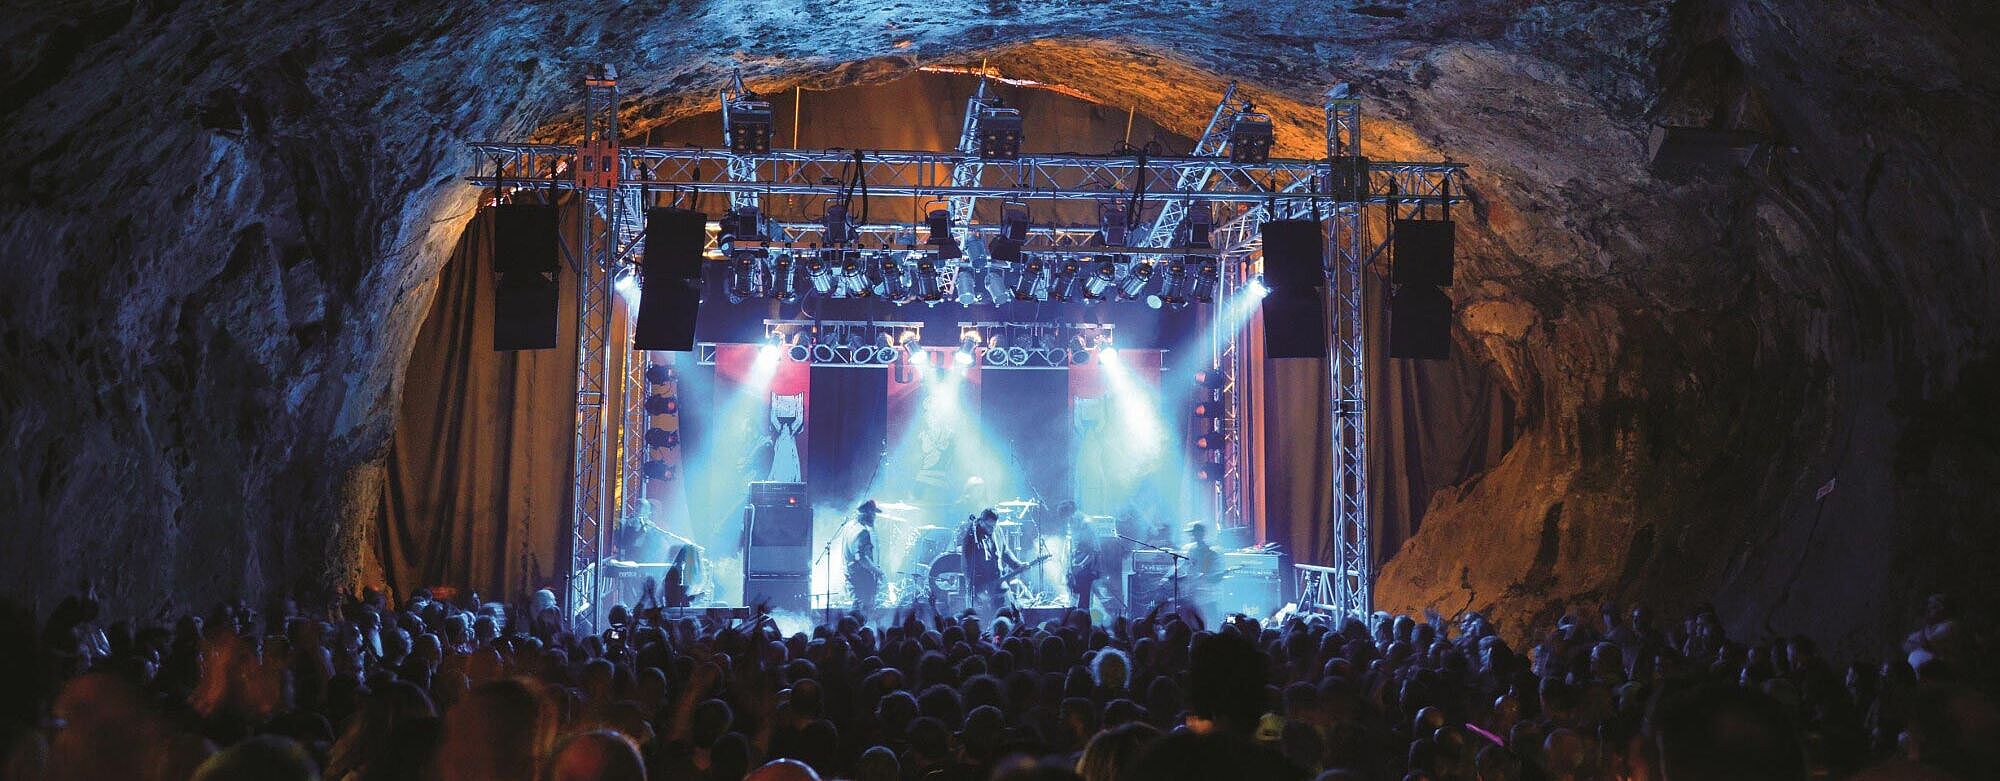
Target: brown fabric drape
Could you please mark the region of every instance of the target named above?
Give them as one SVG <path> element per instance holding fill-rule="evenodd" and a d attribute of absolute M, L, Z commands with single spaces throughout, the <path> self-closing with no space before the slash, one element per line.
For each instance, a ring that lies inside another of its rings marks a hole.
<path fill-rule="evenodd" d="M 1433 492 L 1466 482 L 1497 464 L 1514 440 L 1516 409 L 1500 383 L 1458 342 L 1449 361 L 1417 361 L 1387 357 L 1388 314 L 1384 280 L 1371 274 L 1364 292 L 1367 312 L 1369 473 L 1372 554 L 1377 564 L 1390 558 L 1418 529 Z M 1259 510 L 1261 539 L 1284 544 L 1298 563 L 1331 563 L 1332 466 L 1328 363 L 1321 359 L 1264 360 L 1261 317 L 1245 333 L 1254 360 L 1265 367 L 1253 378 L 1265 384 L 1248 390 L 1263 401 L 1263 409 L 1253 411 L 1252 434 L 1265 458 Z"/>
<path fill-rule="evenodd" d="M 405 377 L 400 415 L 388 455 L 372 551 L 389 586 L 398 596 L 428 584 L 478 588 L 487 598 L 512 598 L 525 588 L 558 584 L 563 563 L 564 521 L 569 516 L 569 475 L 574 424 L 576 282 L 566 267 L 559 273 L 559 347 L 540 351 L 499 352 L 492 349 L 494 274 L 492 270 L 490 215 L 483 211 L 472 220 L 441 274 L 430 312 L 419 333 Z"/>

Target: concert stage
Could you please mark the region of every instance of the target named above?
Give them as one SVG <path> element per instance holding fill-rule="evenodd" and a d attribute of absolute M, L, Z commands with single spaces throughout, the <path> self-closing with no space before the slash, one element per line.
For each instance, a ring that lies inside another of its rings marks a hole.
<path fill-rule="evenodd" d="M 725 147 L 626 145 L 619 132 L 617 75 L 606 69 L 584 78 L 579 144 L 476 143 L 469 180 L 488 198 L 493 270 L 500 273 L 494 347 L 543 350 L 559 339 L 551 303 L 565 264 L 577 274 L 575 444 L 561 601 L 570 618 L 590 626 L 648 582 L 678 603 L 773 606 L 778 609 L 1064 607 L 1088 601 L 1110 615 L 1140 612 L 1156 603 L 1267 615 L 1284 604 L 1288 554 L 1313 565 L 1312 607 L 1350 614 L 1367 611 L 1370 575 L 1361 298 L 1362 259 L 1383 248 L 1361 220 L 1374 209 L 1449 253 L 1450 222 L 1417 218 L 1436 206 L 1447 219 L 1459 164 L 1369 160 L 1361 155 L 1360 102 L 1344 84 L 1327 91 L 1324 157 L 1273 158 L 1274 122 L 1225 88 L 1200 136 L 1114 141 L 1108 123 L 1074 125 L 1045 97 L 981 77 L 969 85 L 957 146 L 949 153 L 870 148 L 866 139 L 843 139 L 836 149 L 772 148 L 770 103 L 735 80 L 722 90 L 716 117 Z M 1108 156 L 1024 151 L 1024 136 L 1043 148 L 1114 148 Z M 864 531 L 854 511 L 869 500 L 882 510 Z M 1420 268 L 1426 255 L 1401 253 L 1405 268 Z"/>

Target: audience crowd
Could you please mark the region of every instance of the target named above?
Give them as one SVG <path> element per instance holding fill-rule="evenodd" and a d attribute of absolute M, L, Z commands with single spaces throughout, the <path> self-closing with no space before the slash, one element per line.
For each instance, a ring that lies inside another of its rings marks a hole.
<path fill-rule="evenodd" d="M 373 593 L 318 616 L 284 604 L 261 614 L 238 605 L 161 626 L 99 621 L 93 596 L 69 598 L 44 618 L 13 604 L 0 609 L 0 753 L 4 779 L 581 781 L 854 779 L 858 781 L 1084 779 L 1364 779 L 1444 781 L 1538 781 L 1851 778 L 1980 779 L 2000 777 L 2000 712 L 1994 708 L 1990 639 L 1937 598 L 1896 659 L 1834 667 L 1805 636 L 1748 642 L 1727 637 L 1713 611 L 1662 624 L 1642 609 L 1566 618 L 1518 652 L 1476 614 L 1335 621 L 1300 614 L 1264 622 L 1159 611 L 1098 626 L 1081 612 L 1033 622 L 1018 615 L 838 617 L 836 624 L 786 636 L 772 618 L 614 609 L 604 632 L 578 636 L 557 621 L 550 594 L 519 611 L 421 592 L 397 607 Z"/>

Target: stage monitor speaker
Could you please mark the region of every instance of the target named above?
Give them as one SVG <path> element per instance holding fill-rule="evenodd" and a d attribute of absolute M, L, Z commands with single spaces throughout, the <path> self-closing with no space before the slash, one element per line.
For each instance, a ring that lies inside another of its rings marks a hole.
<path fill-rule="evenodd" d="M 548 349 L 557 347 L 558 327 L 558 283 L 540 273 L 519 272 L 500 275 L 495 286 L 495 312 L 493 328 L 493 347 L 497 351 Z"/>
<path fill-rule="evenodd" d="M 750 606 L 765 604 L 773 611 L 789 611 L 803 613 L 811 611 L 811 578 L 805 575 L 771 576 L 750 575 L 745 577 L 744 592 L 744 603 Z"/>
<path fill-rule="evenodd" d="M 633 348 L 639 350 L 688 351 L 693 349 L 702 286 L 706 216 L 700 212 L 668 208 L 647 209 L 645 233 L 646 247 L 641 272 L 641 299 L 633 330 Z"/>
<path fill-rule="evenodd" d="M 1444 360 L 1450 357 L 1450 328 L 1452 320 L 1452 302 L 1442 289 L 1430 286 L 1417 285 L 1402 288 L 1393 295 L 1390 304 L 1391 314 L 1389 346 L 1390 357 L 1436 360 Z"/>
<path fill-rule="evenodd" d="M 1272 287 L 1261 302 L 1266 353 L 1268 358 L 1293 358 L 1324 357 L 1327 352 L 1327 326 L 1325 308 L 1324 289 L 1319 287 L 1287 288 Z"/>
<path fill-rule="evenodd" d="M 1422 285 L 1448 288 L 1454 281 L 1454 223 L 1448 220 L 1421 220 L 1399 219 L 1394 221 L 1393 236 L 1393 268 L 1392 281 L 1398 285 Z"/>
<path fill-rule="evenodd" d="M 1273 290 L 1323 286 L 1325 277 L 1323 255 L 1324 251 L 1324 238 L 1320 223 L 1313 220 L 1272 220 L 1260 224 L 1264 259 L 1264 273 L 1267 286 Z"/>
<path fill-rule="evenodd" d="M 806 576 L 811 570 L 813 518 L 804 483 L 752 482 L 748 514 L 748 529 L 744 572 L 751 576 Z"/>
<path fill-rule="evenodd" d="M 560 258 L 560 240 L 557 208 L 553 205 L 517 203 L 493 206 L 493 266 L 495 271 L 505 274 L 520 273 L 551 273 L 558 270 Z"/>

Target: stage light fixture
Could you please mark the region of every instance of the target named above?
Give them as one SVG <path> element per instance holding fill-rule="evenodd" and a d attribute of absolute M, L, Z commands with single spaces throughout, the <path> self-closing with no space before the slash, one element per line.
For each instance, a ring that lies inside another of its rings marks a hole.
<path fill-rule="evenodd" d="M 650 363 L 645 371 L 645 378 L 650 385 L 663 385 L 673 382 L 677 379 L 676 374 L 672 367 L 666 364 Z"/>
<path fill-rule="evenodd" d="M 648 415 L 671 415 L 677 413 L 679 408 L 678 397 L 671 395 L 654 394 L 648 396 L 644 404 L 644 408 Z"/>
<path fill-rule="evenodd" d="M 615 277 L 613 285 L 615 292 L 629 301 L 634 301 L 640 292 L 639 281 L 632 267 L 628 265 L 620 268 Z"/>
<path fill-rule="evenodd" d="M 1228 377 L 1218 369 L 1210 368 L 1198 370 L 1194 375 L 1194 381 L 1199 387 L 1210 390 L 1220 390 L 1226 387 L 1229 383 Z"/>
<path fill-rule="evenodd" d="M 1211 236 L 1213 224 L 1212 205 L 1207 203 L 1189 203 L 1186 207 L 1185 228 L 1188 234 L 1187 241 L 1188 246 L 1206 248 L 1211 246 Z"/>
<path fill-rule="evenodd" d="M 1205 258 L 1196 263 L 1195 270 L 1189 285 L 1189 296 L 1197 303 L 1212 303 L 1214 292 L 1219 284 L 1219 264 L 1214 258 Z"/>
<path fill-rule="evenodd" d="M 1195 435 L 1193 439 L 1193 446 L 1200 451 L 1216 451 L 1221 449 L 1225 442 L 1225 435 L 1220 431 L 1209 431 Z"/>
<path fill-rule="evenodd" d="M 754 258 L 750 252 L 733 253 L 729 265 L 727 287 L 728 298 L 732 304 L 738 304 L 757 296 L 755 287 L 756 279 Z"/>
<path fill-rule="evenodd" d="M 1149 262 L 1140 262 L 1133 266 L 1122 281 L 1118 283 L 1119 300 L 1124 301 L 1140 300 L 1142 294 L 1155 273 L 1155 265 Z"/>
<path fill-rule="evenodd" d="M 646 444 L 651 447 L 672 449 L 679 445 L 679 432 L 656 427 L 648 429 L 644 437 Z"/>
<path fill-rule="evenodd" d="M 1006 281 L 1004 268 L 994 265 L 990 265 L 984 276 L 982 287 L 985 292 L 981 302 L 996 304 L 1006 300 L 1010 297 L 1010 289 Z"/>
<path fill-rule="evenodd" d="M 971 306 L 978 302 L 985 291 L 979 280 L 979 273 L 970 266 L 962 265 L 954 272 L 954 282 L 955 300 L 962 306 Z"/>
<path fill-rule="evenodd" d="M 725 105 L 725 131 L 729 139 L 731 151 L 737 154 L 763 154 L 771 151 L 772 124 L 773 113 L 770 103 L 761 99 L 754 93 L 745 91 Z"/>
<path fill-rule="evenodd" d="M 1199 418 L 1213 418 L 1219 416 L 1219 409 L 1218 402 L 1210 400 L 1205 400 L 1196 403 L 1191 410 L 1193 416 Z"/>
<path fill-rule="evenodd" d="M 1001 236 L 1010 240 L 1023 243 L 1027 242 L 1031 220 L 1031 212 L 1028 204 L 1020 201 L 1003 202 L 1001 222 L 1003 227 Z"/>
<path fill-rule="evenodd" d="M 976 352 L 980 345 L 980 341 L 976 331 L 968 330 L 962 332 L 959 346 L 955 360 L 956 364 L 961 367 L 966 367 L 973 364 L 976 356 Z"/>
<path fill-rule="evenodd" d="M 1189 273 L 1184 261 L 1174 261 L 1167 265 L 1159 292 L 1147 298 L 1147 306 L 1156 309 L 1168 308 L 1179 309 L 1187 304 L 1186 291 Z"/>
<path fill-rule="evenodd" d="M 1268 115 L 1255 111 L 1251 104 L 1245 103 L 1232 120 L 1228 132 L 1230 161 L 1239 164 L 1262 164 L 1268 162 L 1270 150 L 1274 139 L 1274 131 L 1271 119 Z"/>
<path fill-rule="evenodd" d="M 1023 119 L 1018 109 L 999 106 L 997 99 L 994 104 L 981 108 L 976 119 L 976 132 L 979 143 L 979 154 L 982 159 L 1015 159 L 1020 156 L 1023 136 Z"/>
<path fill-rule="evenodd" d="M 827 200 L 821 222 L 822 232 L 821 243 L 825 246 L 837 246 L 849 243 L 852 239 L 852 225 L 849 220 L 847 202 L 844 198 L 831 198 Z"/>
<path fill-rule="evenodd" d="M 1269 289 L 1262 274 L 1253 276 L 1246 284 L 1244 292 L 1251 297 L 1260 299 L 1268 295 Z"/>
<path fill-rule="evenodd" d="M 1083 296 L 1085 300 L 1093 302 L 1105 300 L 1117 281 L 1117 264 L 1111 256 L 1097 256 L 1083 280 Z"/>
<path fill-rule="evenodd" d="M 645 478 L 656 480 L 670 480 L 675 473 L 671 466 L 663 460 L 649 459 L 642 463 L 642 473 Z"/>
<path fill-rule="evenodd" d="M 1065 260 L 1060 263 L 1055 272 L 1054 281 L 1050 289 L 1050 298 L 1055 301 L 1070 302 L 1080 297 L 1080 266 L 1075 260 Z"/>
<path fill-rule="evenodd" d="M 1022 267 L 1012 290 L 1012 296 L 1014 301 L 1046 301 L 1048 294 L 1048 280 L 1041 259 L 1031 257 Z"/>
<path fill-rule="evenodd" d="M 1006 349 L 1006 360 L 1009 365 L 1016 366 L 1023 366 L 1027 364 L 1031 356 L 1030 351 L 1026 348 L 1018 346 L 1013 346 Z"/>
<path fill-rule="evenodd" d="M 746 204 L 727 213 L 720 220 L 721 239 L 726 242 L 747 241 L 760 241 L 766 238 L 762 230 L 762 220 L 758 207 Z"/>
<path fill-rule="evenodd" d="M 882 280 L 881 293 L 886 300 L 899 304 L 904 303 L 908 298 L 910 292 L 903 268 L 896 258 L 895 253 L 887 253 L 882 257 L 880 267 Z"/>
<path fill-rule="evenodd" d="M 792 303 L 800 299 L 796 284 L 797 276 L 792 253 L 779 253 L 771 264 L 774 278 L 774 296 L 779 302 Z"/>
<path fill-rule="evenodd" d="M 1128 230 L 1126 203 L 1121 199 L 1099 199 L 1098 208 L 1101 240 L 1105 246 L 1127 246 Z"/>
<path fill-rule="evenodd" d="M 812 358 L 811 346 L 804 343 L 795 341 L 786 346 L 786 355 L 789 360 L 798 363 L 809 363 Z"/>
<path fill-rule="evenodd" d="M 914 343 L 904 345 L 908 355 L 908 363 L 913 366 L 921 367 L 929 365 L 930 361 L 928 353 L 920 344 Z"/>
<path fill-rule="evenodd" d="M 872 288 L 863 264 L 863 258 L 854 253 L 847 253 L 843 260 L 840 272 L 842 282 L 848 298 L 865 298 L 873 295 Z"/>
<path fill-rule="evenodd" d="M 1104 363 L 1108 365 L 1118 365 L 1120 358 L 1118 351 L 1114 346 L 1107 344 L 1103 344 L 1097 351 L 1097 358 Z"/>
<path fill-rule="evenodd" d="M 1214 484 L 1219 483 L 1223 479 L 1224 471 L 1223 464 L 1213 461 L 1205 461 L 1197 465 L 1195 472 L 1197 479 Z"/>
<path fill-rule="evenodd" d="M 914 291 L 916 299 L 933 306 L 942 301 L 941 281 L 936 262 L 929 257 L 923 257 L 918 260 L 916 269 Z"/>
<path fill-rule="evenodd" d="M 830 295 L 833 289 L 834 279 L 834 267 L 838 262 L 838 251 L 830 251 L 820 253 L 808 259 L 805 269 L 805 274 L 815 293 L 822 296 Z"/>
<path fill-rule="evenodd" d="M 937 257 L 941 260 L 952 260 L 964 256 L 961 249 L 952 233 L 952 225 L 949 201 L 937 200 L 926 205 L 927 211 L 926 221 L 929 232 L 924 244 L 937 247 Z"/>

